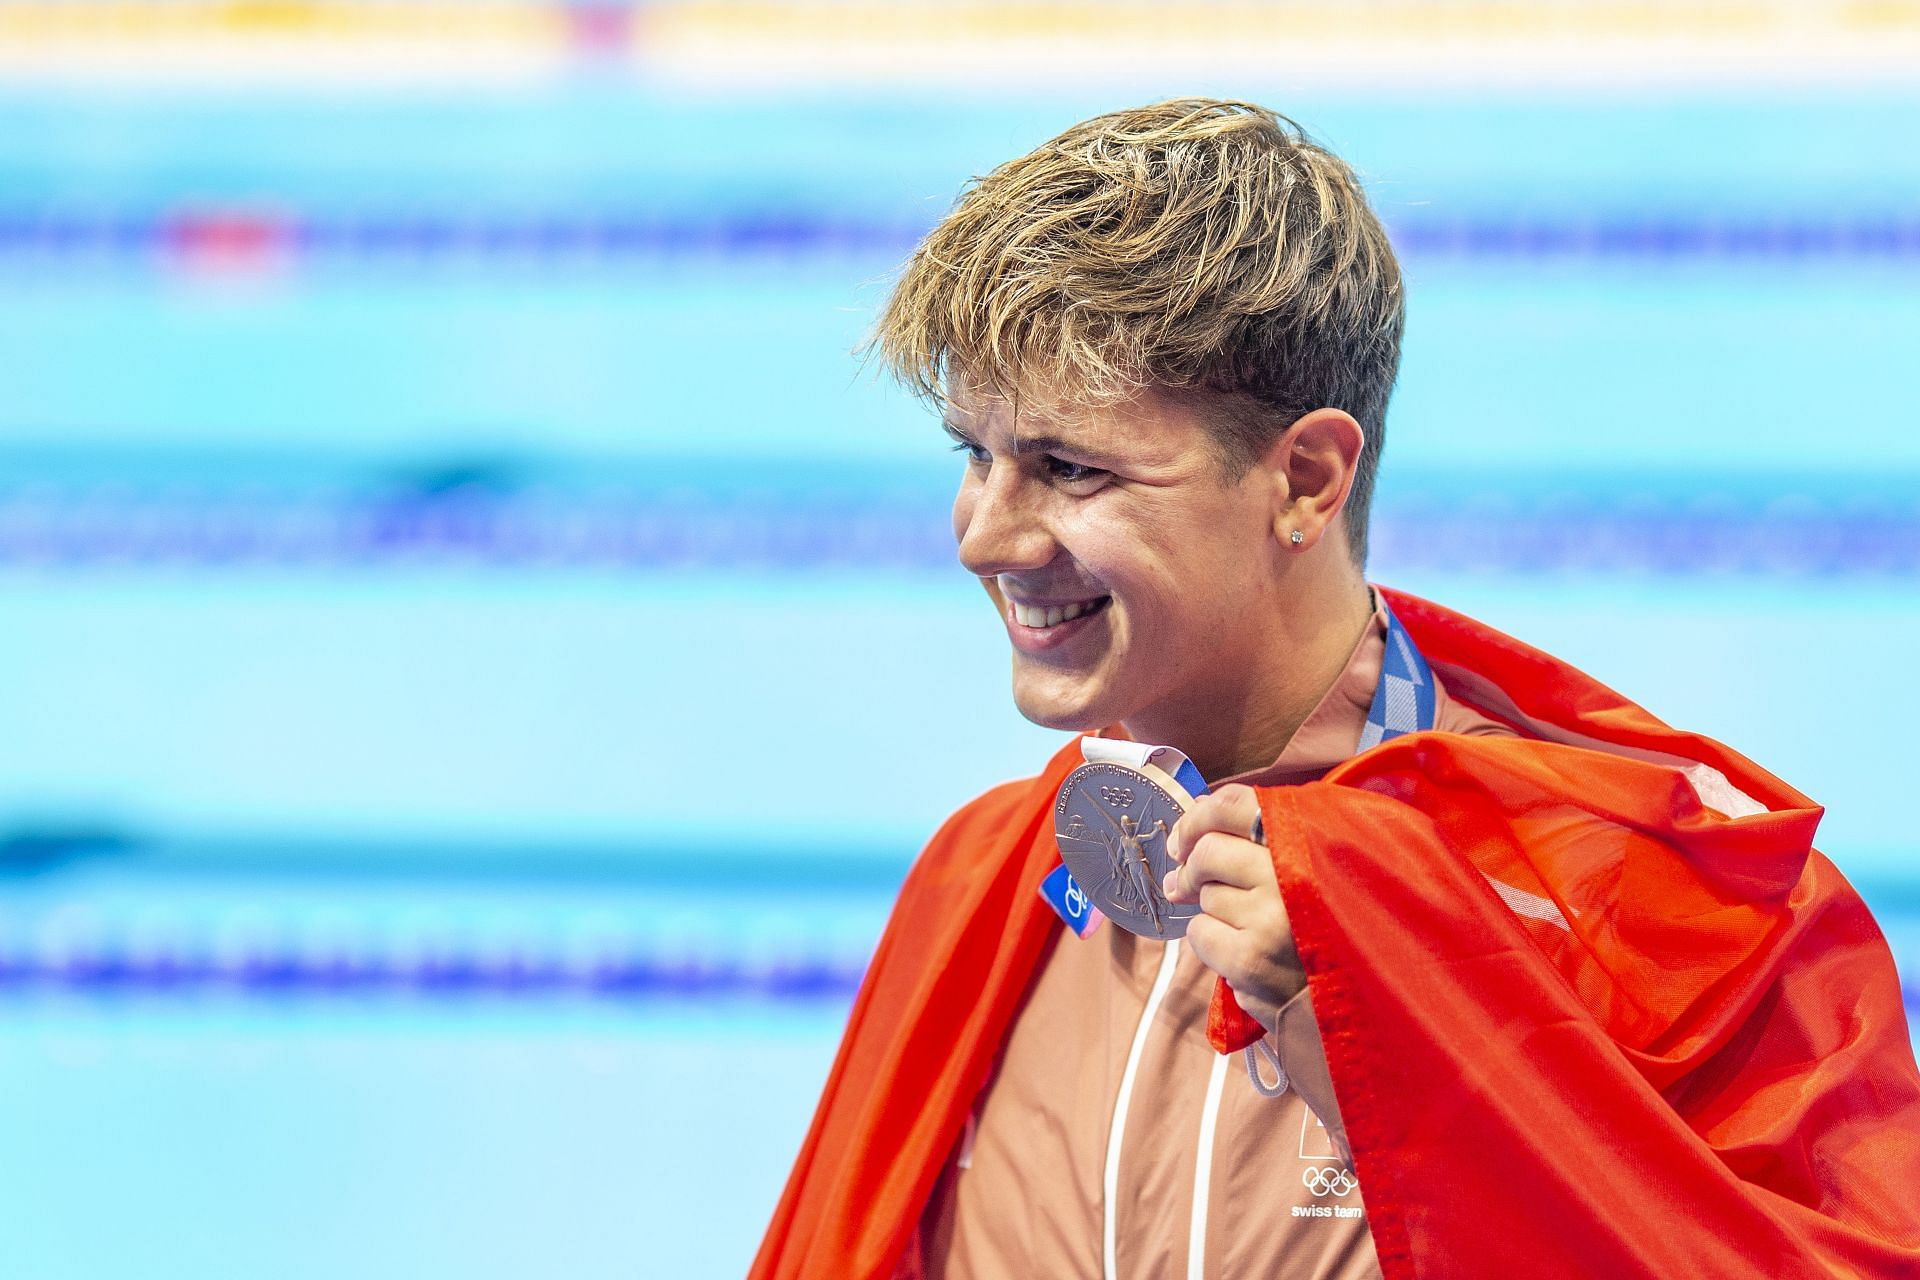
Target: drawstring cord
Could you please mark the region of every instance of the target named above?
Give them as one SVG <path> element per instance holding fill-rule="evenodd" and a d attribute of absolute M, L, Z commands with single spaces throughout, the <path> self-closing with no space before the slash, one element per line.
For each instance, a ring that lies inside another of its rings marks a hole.
<path fill-rule="evenodd" d="M 1261 1096 L 1269 1098 L 1278 1097 L 1289 1089 L 1289 1078 L 1276 1053 L 1263 1038 L 1245 1050 L 1245 1060 L 1248 1076 L 1254 1088 Z M 1259 1064 L 1261 1056 L 1270 1062 L 1276 1075 L 1276 1081 L 1270 1085 L 1263 1079 Z"/>

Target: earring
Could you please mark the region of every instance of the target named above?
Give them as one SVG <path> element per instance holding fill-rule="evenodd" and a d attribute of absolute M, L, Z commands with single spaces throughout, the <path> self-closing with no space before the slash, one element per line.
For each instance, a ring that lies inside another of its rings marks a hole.
<path fill-rule="evenodd" d="M 1290 533 L 1289 538 L 1291 544 L 1297 547 L 1301 545 L 1305 542 L 1305 536 L 1302 531 L 1295 529 Z"/>

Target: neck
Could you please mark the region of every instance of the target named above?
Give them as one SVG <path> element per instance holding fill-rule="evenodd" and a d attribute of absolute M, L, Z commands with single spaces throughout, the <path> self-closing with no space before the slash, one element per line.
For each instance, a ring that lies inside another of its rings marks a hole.
<path fill-rule="evenodd" d="M 1236 662 L 1219 663 L 1218 679 L 1177 699 L 1178 706 L 1154 709 L 1129 719 L 1124 727 L 1133 740 L 1174 746 L 1184 752 L 1209 782 L 1271 765 L 1340 676 L 1372 617 L 1372 598 L 1363 580 L 1357 574 L 1309 597 L 1271 610 L 1258 632 L 1254 651 Z"/>

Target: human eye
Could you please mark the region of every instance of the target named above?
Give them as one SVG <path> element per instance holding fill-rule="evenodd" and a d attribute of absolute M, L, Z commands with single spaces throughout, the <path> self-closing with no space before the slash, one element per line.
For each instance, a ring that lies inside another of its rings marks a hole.
<path fill-rule="evenodd" d="M 965 454 L 969 465 L 977 467 L 985 467 L 990 461 L 990 455 L 985 448 L 959 430 L 950 422 L 943 422 L 941 427 L 952 443 L 949 447 L 951 451 Z"/>
<path fill-rule="evenodd" d="M 1109 474 L 1103 469 L 1078 463 L 1049 454 L 1044 462 L 1051 478 L 1066 485 L 1078 488 L 1090 487 Z"/>
<path fill-rule="evenodd" d="M 985 466 L 990 462 L 990 456 L 985 448 L 970 440 L 955 436 L 954 443 L 949 446 L 951 452 L 964 453 L 969 464 L 975 466 Z"/>

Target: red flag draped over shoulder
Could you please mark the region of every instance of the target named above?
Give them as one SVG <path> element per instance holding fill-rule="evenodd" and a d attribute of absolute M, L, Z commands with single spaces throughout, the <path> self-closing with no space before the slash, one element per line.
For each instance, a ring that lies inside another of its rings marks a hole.
<path fill-rule="evenodd" d="M 1445 609 L 1389 591 L 1391 605 L 1452 695 L 1514 725 L 1524 739 L 1418 734 L 1390 741 L 1307 785 L 1259 791 L 1384 1276 L 1920 1276 L 1920 1089 L 1890 953 L 1859 899 L 1811 844 L 1818 808 L 1721 744 L 1673 730 L 1570 667 Z M 899 1266 L 924 1204 L 1047 946 L 1061 930 L 1034 890 L 1055 863 L 1050 800 L 1080 752 L 1070 745 L 1040 778 L 999 788 L 961 811 L 933 840 L 909 878 L 858 999 L 822 1101 L 754 1268 L 754 1277 L 887 1277 Z M 1222 987 L 1211 1029 L 1221 1049 L 1239 1043 L 1249 1029 Z"/>

